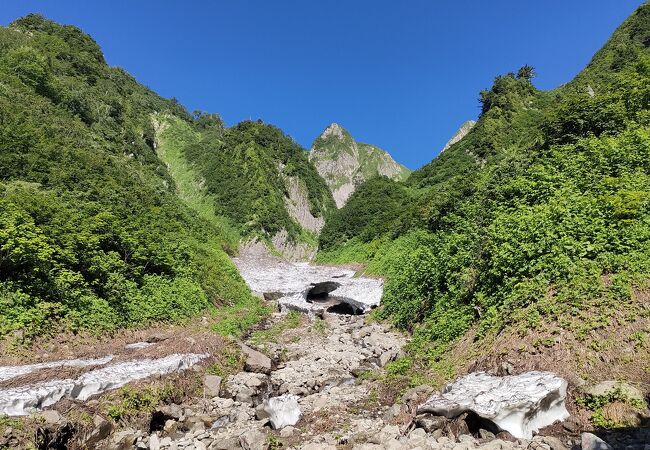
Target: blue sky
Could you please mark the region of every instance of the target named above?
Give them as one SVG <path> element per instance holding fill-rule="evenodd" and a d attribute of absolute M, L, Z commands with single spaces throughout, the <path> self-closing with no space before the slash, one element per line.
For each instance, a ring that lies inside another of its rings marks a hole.
<path fill-rule="evenodd" d="M 219 113 L 229 125 L 250 117 L 277 125 L 308 149 L 315 137 L 332 121 L 342 124 L 360 141 L 375 144 L 391 152 L 395 159 L 414 170 L 430 161 L 463 121 L 477 117 L 479 91 L 490 86 L 494 77 L 529 63 L 538 71 L 536 86 L 546 90 L 567 82 L 578 73 L 614 30 L 643 1 L 639 0 L 548 0 L 540 2 L 521 0 L 409 1 L 367 0 L 257 0 L 205 1 L 133 0 L 90 1 L 84 0 L 2 0 L 0 22 L 4 25 L 29 12 L 38 12 L 61 23 L 74 24 L 93 36 L 103 49 L 109 64 L 123 67 L 143 83 L 165 97 L 175 97 L 191 111 L 195 109 Z"/>

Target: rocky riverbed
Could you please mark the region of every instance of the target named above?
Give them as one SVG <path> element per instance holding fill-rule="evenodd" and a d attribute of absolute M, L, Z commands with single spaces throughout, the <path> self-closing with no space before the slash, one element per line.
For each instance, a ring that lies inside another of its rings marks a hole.
<path fill-rule="evenodd" d="M 404 356 L 407 336 L 369 318 L 366 313 L 380 302 L 383 281 L 356 277 L 351 270 L 257 259 L 236 261 L 241 272 L 251 288 L 279 310 L 244 341 L 234 343 L 242 362 L 241 369 L 222 376 L 209 372 L 200 358 L 220 352 L 213 342 L 200 345 L 195 336 L 150 343 L 136 342 L 124 346 L 126 354 L 86 360 L 54 361 L 36 365 L 0 369 L 0 380 L 20 379 L 28 373 L 70 366 L 84 373 L 67 380 L 65 395 L 78 401 L 112 387 L 111 383 L 96 382 L 88 395 L 77 395 L 86 387 L 74 380 L 94 380 L 93 373 L 112 373 L 110 367 L 126 367 L 139 355 L 155 358 L 148 361 L 168 361 L 180 347 L 197 355 L 190 363 L 174 363 L 179 371 L 192 366 L 202 376 L 203 394 L 157 408 L 145 427 L 113 422 L 101 414 L 95 414 L 90 427 L 72 438 L 73 448 L 130 449 L 238 449 L 253 450 L 282 449 L 306 450 L 329 449 L 439 449 L 462 450 L 534 449 L 538 450 L 605 449 L 594 435 L 581 435 L 571 419 L 534 435 L 538 429 L 566 419 L 569 414 L 565 408 L 566 381 L 548 372 L 532 372 L 506 378 L 474 373 L 457 380 L 440 393 L 425 385 L 409 388 L 402 385 L 387 395 L 385 373 L 390 364 Z M 11 389 L 19 389 L 23 396 L 44 390 L 0 385 L 0 400 L 5 399 L 8 413 L 31 412 L 57 402 L 49 393 L 40 400 L 16 402 Z M 54 445 L 71 434 L 62 415 L 53 409 L 42 411 L 40 420 L 51 430 L 45 448 L 66 448 Z M 607 437 L 616 449 L 641 448 L 650 443 L 650 434 L 641 431 Z M 129 370 L 112 379 L 115 385 L 125 384 Z M 145 365 L 153 373 L 166 373 L 151 362 Z M 6 431 L 0 446 L 15 443 Z"/>
<path fill-rule="evenodd" d="M 210 386 L 210 395 L 198 402 L 160 408 L 160 417 L 164 418 L 160 430 L 149 432 L 126 430 L 112 436 L 111 448 L 127 448 L 132 442 L 137 448 L 204 449 L 231 449 L 264 450 L 271 448 L 303 449 L 307 450 L 344 448 L 364 450 L 377 449 L 549 449 L 560 450 L 566 447 L 558 438 L 538 437 L 531 439 L 516 439 L 507 433 L 497 434 L 487 429 L 469 430 L 467 415 L 452 420 L 434 416 L 415 416 L 416 408 L 433 392 L 430 387 L 422 386 L 406 390 L 393 405 L 382 405 L 377 398 L 377 382 L 362 375 L 367 371 L 381 371 L 385 365 L 400 355 L 405 342 L 405 337 L 379 324 L 368 324 L 364 316 L 325 313 L 323 318 L 305 322 L 303 326 L 287 331 L 278 342 L 265 342 L 262 347 L 273 359 L 248 348 L 248 370 L 223 378 L 206 376 L 206 385 Z M 286 400 L 290 405 L 279 413 L 290 416 L 281 428 L 274 425 L 268 416 L 278 412 L 269 402 L 273 398 Z M 284 319 L 284 313 L 273 314 L 268 327 Z"/>

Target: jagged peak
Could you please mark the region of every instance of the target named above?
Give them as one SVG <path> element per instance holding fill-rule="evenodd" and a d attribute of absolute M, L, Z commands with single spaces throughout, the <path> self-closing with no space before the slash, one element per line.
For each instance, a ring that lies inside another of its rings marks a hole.
<path fill-rule="evenodd" d="M 333 122 L 324 130 L 320 137 L 321 139 L 325 139 L 330 136 L 334 136 L 340 139 L 344 138 L 345 134 L 349 134 L 346 130 L 337 123 Z"/>

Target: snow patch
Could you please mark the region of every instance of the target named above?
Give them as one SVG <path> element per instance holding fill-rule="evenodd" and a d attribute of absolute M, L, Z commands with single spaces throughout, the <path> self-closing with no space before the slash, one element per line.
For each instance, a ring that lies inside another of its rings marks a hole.
<path fill-rule="evenodd" d="M 151 376 L 185 370 L 208 356 L 204 354 L 173 354 L 162 358 L 128 361 L 93 370 L 83 374 L 75 379 L 57 379 L 4 390 L 0 390 L 0 414 L 13 416 L 26 415 L 54 404 L 64 398 L 84 401 L 94 395 L 123 386 L 130 382 Z"/>
<path fill-rule="evenodd" d="M 565 405 L 567 382 L 553 373 L 536 371 L 514 376 L 499 377 L 480 372 L 467 375 L 446 386 L 441 394 L 433 396 L 418 408 L 418 413 L 431 413 L 452 418 L 466 411 L 472 411 L 482 417 L 490 420 L 503 430 L 510 432 L 515 438 L 531 439 L 534 432 L 557 421 L 563 421 L 570 416 Z"/>
<path fill-rule="evenodd" d="M 102 365 L 108 363 L 113 359 L 113 355 L 109 355 L 101 358 L 61 360 L 28 365 L 14 366 L 8 366 L 0 367 L 0 382 L 8 380 L 16 377 L 25 375 L 38 370 L 63 367 L 83 367 L 95 365 Z"/>
<path fill-rule="evenodd" d="M 291 309 L 303 312 L 321 314 L 329 305 L 307 300 L 314 286 L 323 285 L 337 286 L 328 292 L 329 296 L 341 303 L 347 303 L 355 310 L 364 313 L 379 305 L 383 292 L 383 283 L 382 279 L 354 278 L 355 272 L 351 270 L 325 266 L 313 266 L 307 263 L 293 263 L 281 260 L 256 257 L 241 257 L 233 259 L 240 273 L 252 291 L 267 294 L 271 294 L 278 299 L 278 304 L 282 310 Z"/>
<path fill-rule="evenodd" d="M 284 395 L 270 398 L 264 401 L 263 408 L 265 412 L 269 415 L 269 419 L 273 428 L 278 429 L 294 425 L 300 420 L 301 412 L 298 402 L 298 397 L 295 395 L 286 394 Z"/>

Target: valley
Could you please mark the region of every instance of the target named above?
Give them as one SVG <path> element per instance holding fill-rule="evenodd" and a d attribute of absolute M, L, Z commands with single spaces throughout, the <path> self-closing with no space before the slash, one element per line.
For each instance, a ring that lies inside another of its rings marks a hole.
<path fill-rule="evenodd" d="M 535 69 L 528 65 L 495 77 L 492 86 L 479 93 L 479 117 L 464 123 L 442 149 L 432 149 L 429 163 L 412 172 L 376 145 L 359 142 L 333 119 L 306 149 L 284 130 L 257 118 L 227 125 L 218 113 L 187 110 L 176 98 L 164 99 L 121 68 L 110 66 L 96 41 L 80 29 L 31 13 L 0 29 L 0 448 L 57 449 L 318 450 L 428 449 L 633 450 L 650 446 L 650 5 L 645 1 L 624 21 L 574 79 L 551 90 L 535 86 Z"/>

